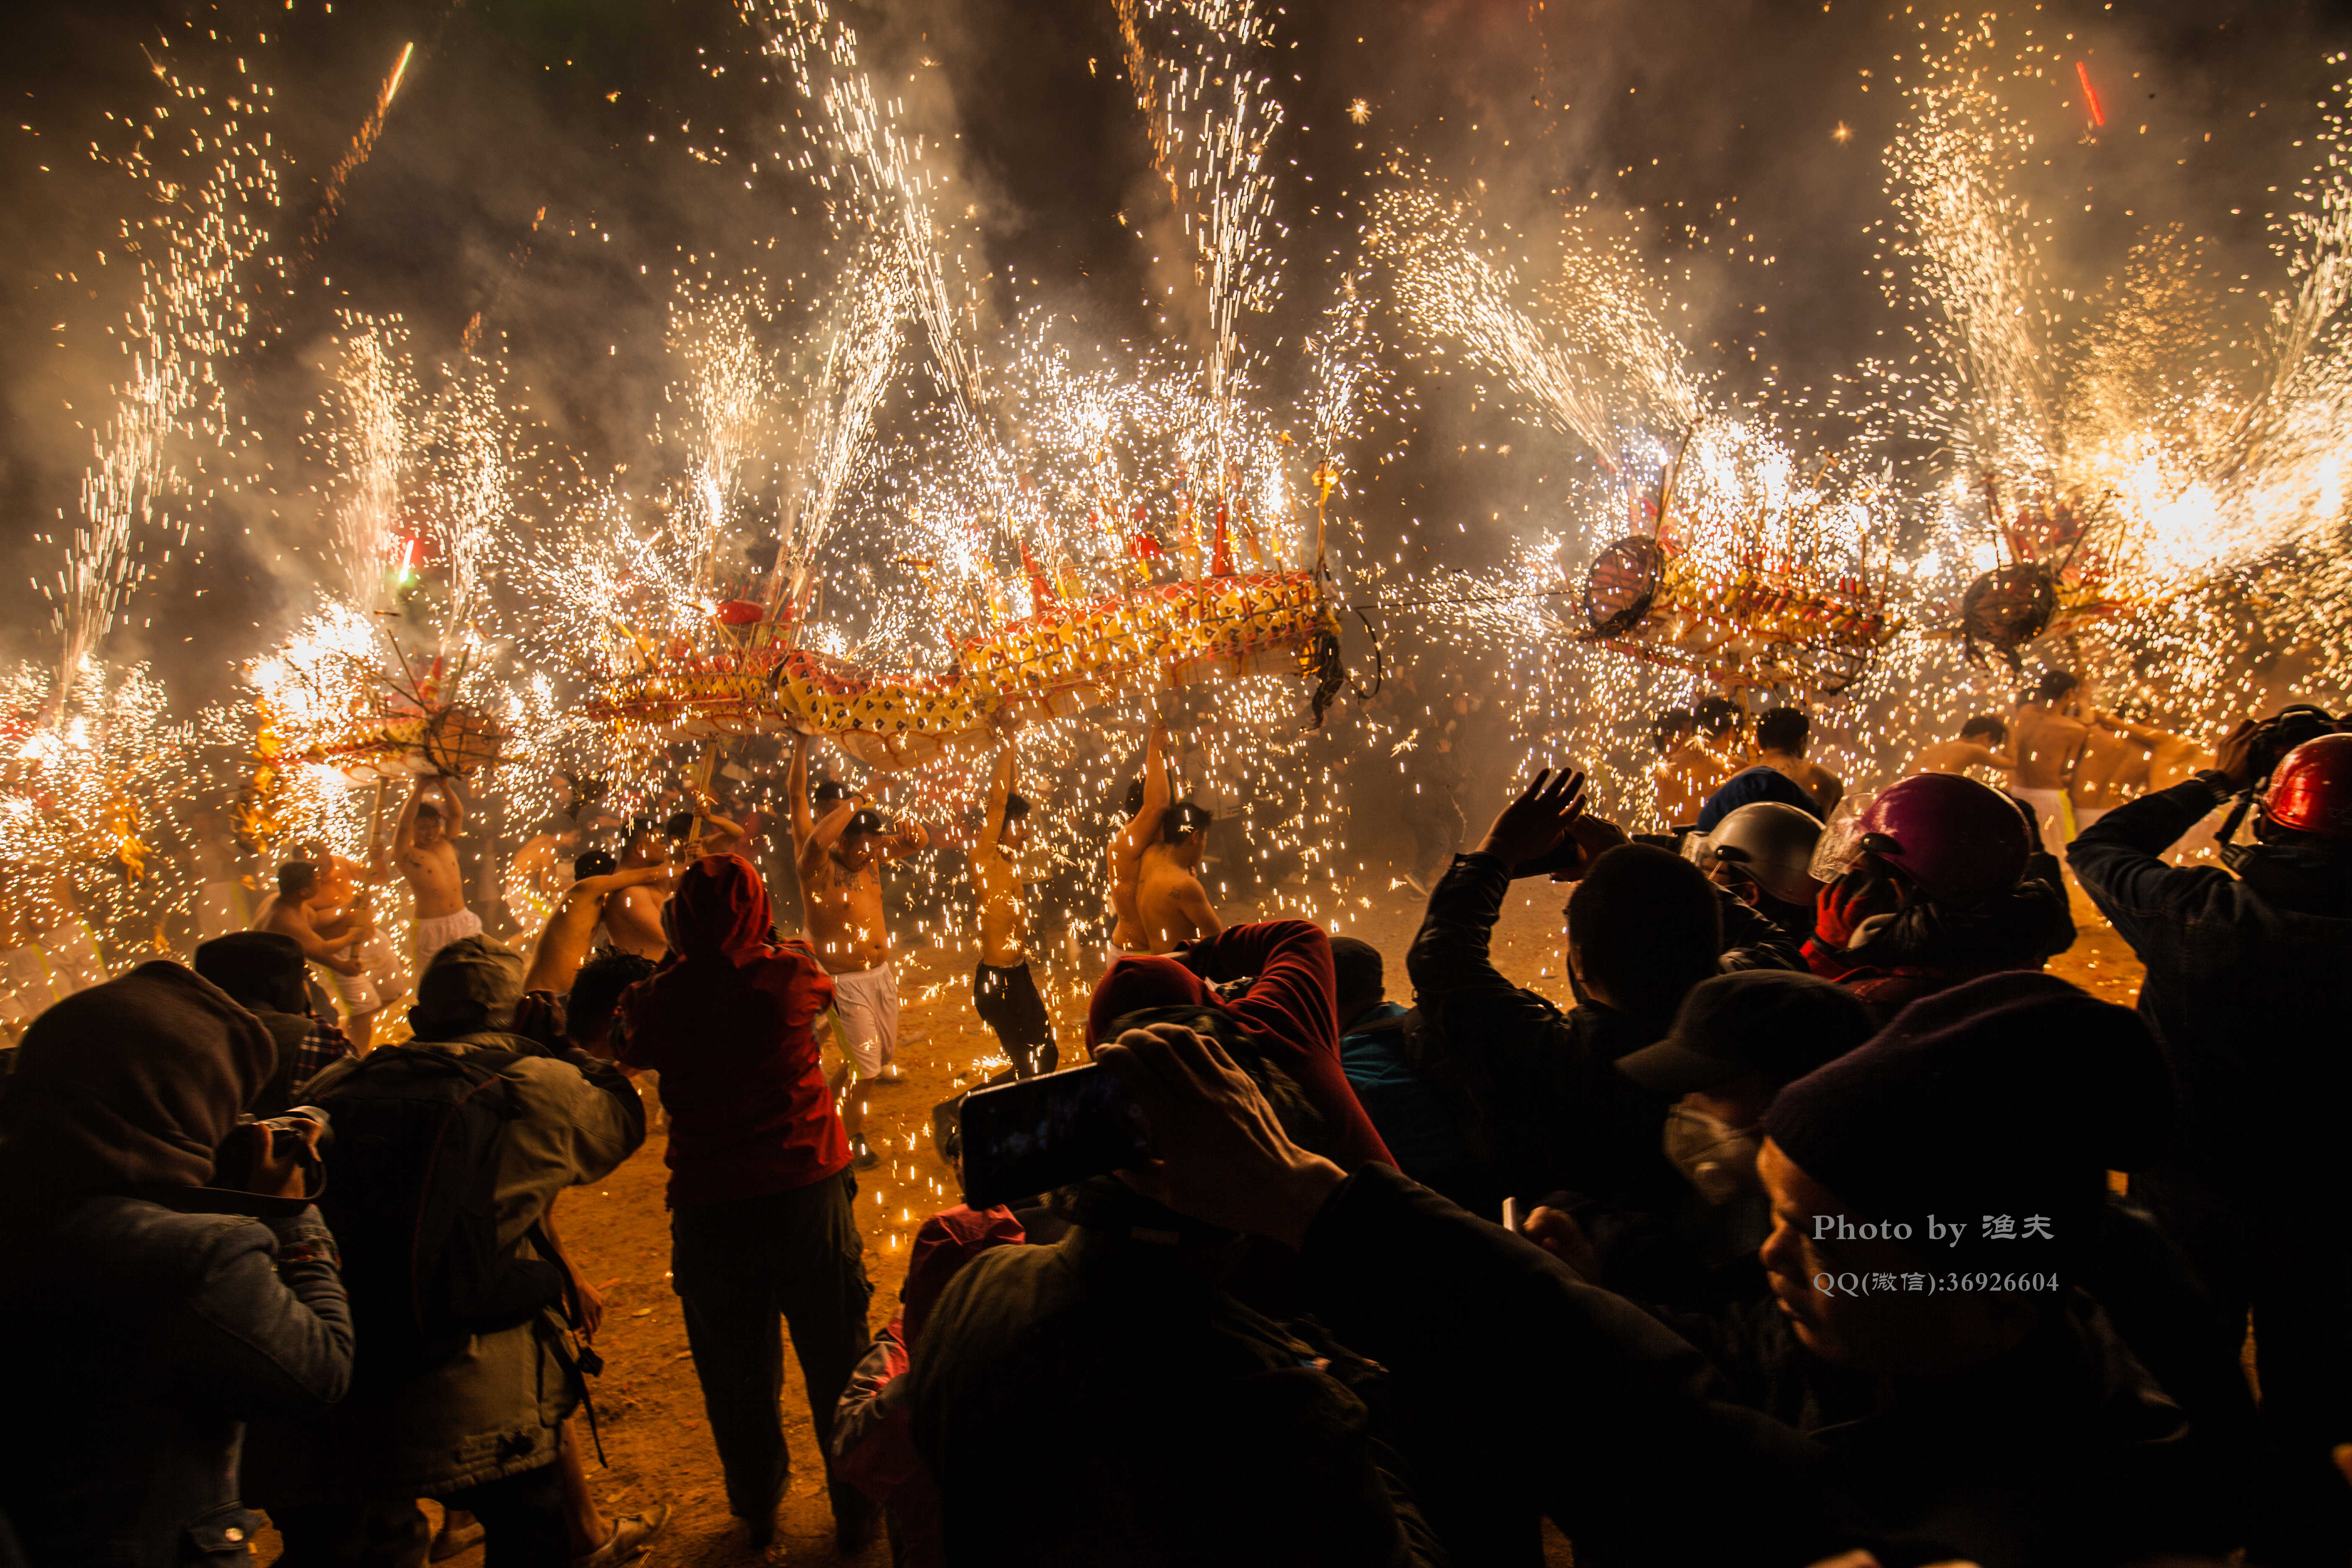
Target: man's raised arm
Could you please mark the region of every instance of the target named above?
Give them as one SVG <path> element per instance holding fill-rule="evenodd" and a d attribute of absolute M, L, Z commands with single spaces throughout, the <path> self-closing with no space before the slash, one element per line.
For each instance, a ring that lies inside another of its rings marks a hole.
<path fill-rule="evenodd" d="M 1013 741 L 1008 737 L 1001 742 L 992 773 L 982 822 L 975 847 L 982 852 L 993 852 L 997 847 L 1014 780 L 1015 757 Z"/>
<path fill-rule="evenodd" d="M 420 776 L 414 780 L 412 794 L 405 803 L 396 821 L 393 849 L 395 859 L 404 858 L 415 847 L 415 828 L 416 814 L 422 800 L 425 781 Z"/>
<path fill-rule="evenodd" d="M 807 774 L 809 739 L 804 733 L 795 737 L 792 762 L 787 774 L 787 793 L 793 835 L 802 853 L 805 854 L 809 839 L 815 830 L 815 825 L 808 796 Z"/>

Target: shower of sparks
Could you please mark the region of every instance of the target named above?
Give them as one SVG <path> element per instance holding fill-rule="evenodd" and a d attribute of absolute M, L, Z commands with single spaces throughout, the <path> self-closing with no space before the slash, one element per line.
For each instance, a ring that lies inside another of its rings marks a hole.
<path fill-rule="evenodd" d="M 983 393 L 980 358 L 965 327 L 970 307 L 958 306 L 946 279 L 947 247 L 934 215 L 934 192 L 952 177 L 931 167 L 922 141 L 904 129 L 902 101 L 879 98 L 861 54 L 858 35 L 822 0 L 737 0 L 745 21 L 761 33 L 769 58 L 786 66 L 794 89 L 815 101 L 823 125 L 811 128 L 810 168 L 821 153 L 828 167 L 815 175 L 820 185 L 849 204 L 835 213 L 837 232 L 868 229 L 889 237 L 909 286 L 916 313 L 925 325 L 934 374 L 977 447 L 989 426 L 982 412 Z"/>
<path fill-rule="evenodd" d="M 1902 224 L 1891 257 L 1946 374 L 1905 405 L 1919 434 L 1953 454 L 1920 586 L 1956 595 L 1968 579 L 2053 536 L 2052 519 L 2081 531 L 2082 543 L 2062 548 L 2061 606 L 2085 605 L 2096 617 L 2064 624 L 2070 646 L 2047 651 L 2053 661 L 2077 660 L 2139 710 L 2192 729 L 2259 702 L 2255 669 L 2283 656 L 2325 672 L 2343 643 L 2339 574 L 2327 563 L 2345 540 L 2347 481 L 2339 434 L 2352 408 L 2352 350 L 2341 328 L 2352 259 L 2352 174 L 2345 154 L 2344 89 L 2333 100 L 2300 205 L 2279 223 L 2286 275 L 2270 287 L 2270 319 L 2248 318 L 2206 243 L 2172 227 L 2144 230 L 2122 270 L 2103 291 L 2061 293 L 2040 260 L 2058 238 L 2058 207 L 2028 201 L 2036 141 L 2017 104 L 2062 71 L 2039 43 L 2008 52 L 1989 22 L 1928 46 L 1890 161 L 1890 186 Z"/>
<path fill-rule="evenodd" d="M 140 183 L 153 209 L 149 216 L 123 222 L 121 255 L 135 258 L 139 294 L 117 334 L 125 361 L 112 415 L 97 431 L 62 573 L 44 587 L 63 647 L 60 668 L 78 685 L 86 658 L 97 653 L 147 569 L 141 535 L 151 529 L 173 530 L 172 500 L 187 493 L 203 447 L 226 446 L 233 428 L 215 364 L 245 339 L 252 312 L 246 274 L 268 240 L 268 225 L 278 202 L 279 166 L 261 126 L 268 92 L 242 69 L 217 89 L 194 67 L 185 75 L 150 55 L 153 73 L 169 93 L 116 163 Z M 173 541 L 186 546 L 190 519 L 181 508 Z"/>
<path fill-rule="evenodd" d="M 1540 310 L 1529 304 L 1515 267 L 1494 257 L 1468 206 L 1443 200 L 1423 186 L 1390 189 L 1377 202 L 1368 243 L 1389 264 L 1393 292 L 1408 320 L 1437 353 L 1458 350 L 1480 371 L 1498 376 L 1555 428 L 1580 439 L 1595 460 L 1612 474 L 1622 468 L 1645 430 L 1683 430 L 1696 422 L 1705 388 L 1660 319 L 1641 263 L 1622 247 L 1588 237 L 1577 214 L 1556 285 L 1544 292 Z"/>
<path fill-rule="evenodd" d="M 0 901 L 1 947 L 39 943 L 60 984 L 88 984 L 105 975 L 73 973 L 79 952 L 116 970 L 171 948 L 163 934 L 166 922 L 185 911 L 194 891 L 187 864 L 171 850 L 185 832 L 182 816 L 205 782 L 194 764 L 195 735 L 169 720 L 164 689 L 144 665 L 118 670 L 86 658 L 62 690 L 47 667 L 27 663 L 0 680 L 5 713 L 16 715 L 0 739 Z M 21 975 L 0 975 L 0 996 L 19 994 Z M 25 715 L 54 714 L 49 722 L 27 723 Z"/>
<path fill-rule="evenodd" d="M 2352 668 L 2352 573 L 2338 435 L 2352 411 L 2352 174 L 2338 101 L 2299 205 L 2277 221 L 2284 271 L 2264 294 L 2232 295 L 2200 240 L 2151 230 L 2105 289 L 2075 299 L 2047 276 L 2063 212 L 2030 197 L 2043 152 L 2016 101 L 2055 120 L 2067 67 L 2037 46 L 2003 59 L 1989 23 L 1943 37 L 1909 83 L 1891 166 L 1890 289 L 1916 305 L 1933 371 L 1864 366 L 1863 439 L 1815 451 L 1795 396 L 1740 404 L 1667 325 L 1674 301 L 1611 214 L 1571 210 L 1550 254 L 1413 174 L 1382 195 L 1293 377 L 1252 336 L 1286 259 L 1269 150 L 1282 122 L 1267 14 L 1251 0 L 1115 0 L 1129 78 L 1183 242 L 1164 347 L 1088 342 L 1076 320 L 985 301 L 958 171 L 828 0 L 738 0 L 806 136 L 789 170 L 816 185 L 831 220 L 832 281 L 814 305 L 760 270 L 685 272 L 670 302 L 667 395 L 650 435 L 651 474 L 597 473 L 529 416 L 478 313 L 446 363 L 416 353 L 399 318 L 342 317 L 300 464 L 318 499 L 327 560 L 296 630 L 246 668 L 247 692 L 179 729 L 151 671 L 106 665 L 98 645 L 138 580 L 142 531 L 179 523 L 198 452 L 246 439 L 215 367 L 242 343 L 279 175 L 255 142 L 262 89 L 244 81 L 226 101 L 159 69 L 173 98 L 127 166 L 156 195 L 158 216 L 124 229 L 145 293 L 125 342 L 131 371 L 99 440 L 68 573 L 52 590 L 70 679 L 29 665 L 9 679 L 0 752 L 0 917 L 58 960 L 86 920 L 109 964 L 145 952 L 194 896 L 185 804 L 223 791 L 191 758 L 229 759 L 248 848 L 367 857 L 431 721 L 462 706 L 500 729 L 482 795 L 530 821 L 559 766 L 600 779 L 620 811 L 666 809 L 682 778 L 740 757 L 757 773 L 772 739 L 597 708 L 598 693 L 646 670 L 741 675 L 746 648 L 793 647 L 939 689 L 977 658 L 1217 575 L 1297 573 L 1318 561 L 1318 510 L 1391 387 L 1374 305 L 1387 296 L 1417 342 L 1595 459 L 1496 567 L 1407 563 L 1399 526 L 1331 512 L 1333 589 L 1381 627 L 1390 665 L 1502 716 L 1510 739 L 1481 764 L 1577 761 L 1618 820 L 1652 826 L 1650 716 L 1714 689 L 1725 605 L 1764 580 L 1885 619 L 1874 662 L 1828 701 L 1815 754 L 1863 791 L 1961 715 L 2005 708 L 2009 672 L 1969 668 L 1942 628 L 1969 581 L 2026 547 L 2024 521 L 2075 508 L 2095 548 L 2069 567 L 2065 593 L 2101 610 L 2037 652 L 2084 662 L 2122 705 L 2185 731 L 2258 701 L 2255 652 L 2323 673 Z M 1101 845 L 1152 716 L 1171 722 L 1181 791 L 1238 817 L 1277 898 L 1339 928 L 1350 781 L 1422 763 L 1438 740 L 1408 699 L 1343 704 L 1317 730 L 1294 675 L 1244 674 L 1202 690 L 1156 669 L 1087 687 L 1012 737 L 1035 811 L 1043 956 L 1066 988 L 1097 973 Z M 1630 534 L 1670 544 L 1683 563 L 1682 664 L 1587 642 L 1581 588 L 1596 550 Z M 963 840 L 997 736 L 983 727 L 891 772 L 821 742 L 820 761 Z M 971 898 L 948 857 L 916 867 L 917 941 L 965 930 Z M 404 50 L 324 191 L 318 235 L 379 135 L 411 56 Z M 877 430 L 914 321 L 931 382 Z M 1884 457 L 1897 439 L 1949 465 L 1924 483 Z"/>
<path fill-rule="evenodd" d="M 1274 178 L 1265 153 L 1283 116 L 1269 77 L 1257 62 L 1270 47 L 1269 28 L 1252 0 L 1123 0 L 1118 11 L 1139 108 L 1151 123 L 1156 162 L 1195 255 L 1195 278 L 1208 300 L 1204 371 L 1211 403 L 1223 408 L 1236 400 L 1252 357 L 1240 331 L 1244 315 L 1269 309 L 1276 285 L 1271 209 Z"/>

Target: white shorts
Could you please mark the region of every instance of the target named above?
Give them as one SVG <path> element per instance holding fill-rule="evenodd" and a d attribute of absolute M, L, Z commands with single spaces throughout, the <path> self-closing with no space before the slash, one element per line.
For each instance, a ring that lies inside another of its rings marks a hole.
<path fill-rule="evenodd" d="M 381 931 L 352 952 L 363 967 L 360 974 L 347 974 L 330 969 L 328 978 L 345 1006 L 347 1016 L 354 1018 L 377 1012 L 402 994 L 406 989 L 396 961 Z"/>
<path fill-rule="evenodd" d="M 416 952 L 415 972 L 421 977 L 436 952 L 452 942 L 482 933 L 483 928 L 478 917 L 471 910 L 461 910 L 448 916 L 417 920 L 415 932 Z"/>
<path fill-rule="evenodd" d="M 2077 837 L 2108 814 L 2114 808 L 2086 808 L 2076 805 L 2073 807 L 2074 833 Z"/>
<path fill-rule="evenodd" d="M 844 1051 L 855 1064 L 860 1081 L 878 1078 L 894 1058 L 898 1032 L 899 999 L 891 965 L 885 963 L 867 970 L 833 974 Z"/>

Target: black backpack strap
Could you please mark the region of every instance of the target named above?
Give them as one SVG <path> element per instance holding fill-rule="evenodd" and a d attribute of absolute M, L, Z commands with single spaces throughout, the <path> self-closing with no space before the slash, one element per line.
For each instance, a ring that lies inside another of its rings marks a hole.
<path fill-rule="evenodd" d="M 605 1366 L 603 1358 L 580 1335 L 583 1319 L 573 1270 L 542 1222 L 543 1216 L 534 1219 L 525 1234 L 536 1250 L 557 1266 L 562 1280 L 561 1302 L 564 1325 L 560 1329 L 541 1331 L 551 1333 L 551 1347 L 586 1415 L 600 1467 L 610 1468 L 602 1447 L 600 1429 L 587 1379 L 600 1375 Z M 538 1321 L 545 1325 L 544 1313 Z"/>

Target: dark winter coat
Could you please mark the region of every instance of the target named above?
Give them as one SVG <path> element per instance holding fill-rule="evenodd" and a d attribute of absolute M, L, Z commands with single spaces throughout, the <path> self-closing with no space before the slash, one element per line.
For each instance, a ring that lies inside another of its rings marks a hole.
<path fill-rule="evenodd" d="M 185 1564 L 241 1562 L 259 1521 L 238 1500 L 237 1452 L 243 1424 L 257 1417 L 312 1415 L 344 1394 L 354 1345 L 331 1237 L 314 1207 L 299 1203 L 188 1187 L 166 1195 L 171 1205 L 128 1196 L 90 1197 L 37 1229 L 11 1226 L 0 1242 L 10 1260 L 0 1271 L 0 1339 L 18 1349 L 9 1384 L 10 1417 L 0 1428 L 0 1511 L 13 1522 L 30 1562 L 100 1568 L 177 1568 Z M 209 1203 L 249 1212 L 206 1212 Z"/>

